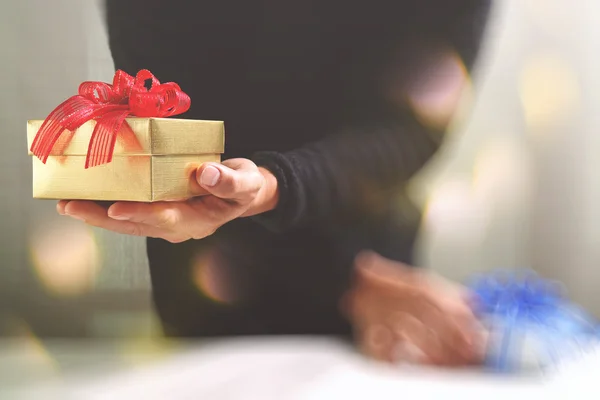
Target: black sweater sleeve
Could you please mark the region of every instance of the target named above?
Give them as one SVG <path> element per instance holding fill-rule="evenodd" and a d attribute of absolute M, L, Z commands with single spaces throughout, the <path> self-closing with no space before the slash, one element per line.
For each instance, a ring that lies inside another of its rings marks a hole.
<path fill-rule="evenodd" d="M 253 218 L 271 230 L 281 231 L 311 223 L 326 223 L 333 219 L 367 211 L 373 205 L 366 198 L 379 194 L 384 197 L 389 191 L 401 186 L 427 162 L 440 146 L 444 129 L 432 129 L 420 124 L 408 109 L 393 104 L 386 94 L 386 87 L 372 90 L 373 95 L 360 99 L 354 117 L 334 132 L 317 141 L 288 152 L 260 152 L 253 157 L 255 162 L 271 171 L 277 178 L 280 196 L 277 209 Z M 448 15 L 439 12 L 431 18 L 432 28 L 428 33 L 430 41 L 451 49 L 460 56 L 468 72 L 472 70 L 488 16 L 491 2 L 484 0 L 462 0 L 447 3 L 454 4 L 452 13 Z M 411 67 L 395 69 L 406 72 L 408 81 L 412 79 L 410 72 L 417 69 L 417 76 L 429 67 L 418 61 L 428 62 L 428 48 L 420 46 L 421 41 L 415 38 L 414 45 L 404 46 L 400 57 Z M 397 40 L 394 36 L 399 29 L 389 26 L 390 41 Z M 371 82 L 379 82 L 378 77 L 364 77 Z M 385 66 L 374 70 L 384 75 Z M 398 41 L 406 41 L 402 34 L 398 32 Z"/>

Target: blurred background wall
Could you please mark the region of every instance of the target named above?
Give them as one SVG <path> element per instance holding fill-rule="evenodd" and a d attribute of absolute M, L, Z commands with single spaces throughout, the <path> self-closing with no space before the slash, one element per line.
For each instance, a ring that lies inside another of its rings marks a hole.
<path fill-rule="evenodd" d="M 94 335 L 149 334 L 153 326 L 149 295 L 149 281 L 144 239 L 117 235 L 86 227 L 56 215 L 54 201 L 31 200 L 31 167 L 27 155 L 25 124 L 28 119 L 42 119 L 59 103 L 76 93 L 79 84 L 86 80 L 112 81 L 114 71 L 102 18 L 101 1 L 59 0 L 0 1 L 0 45 L 3 61 L 0 66 L 0 83 L 2 90 L 0 112 L 0 136 L 5 142 L 0 148 L 2 167 L 0 174 L 2 226 L 0 244 L 1 259 L 0 296 L 4 297 L 5 331 L 10 333 L 34 330 L 42 334 L 75 336 Z"/>
<path fill-rule="evenodd" d="M 600 3 L 594 0 L 571 2 L 564 0 L 497 0 L 495 15 L 474 81 L 474 109 L 470 115 L 460 116 L 444 151 L 420 176 L 414 190 L 424 201 L 427 213 L 420 245 L 421 262 L 452 278 L 463 280 L 474 272 L 507 267 L 532 268 L 547 277 L 557 279 L 564 283 L 572 298 L 600 316 L 600 294 L 596 289 L 600 280 L 599 255 L 600 211 L 599 104 L 600 31 L 596 22 L 600 12 Z"/>
<path fill-rule="evenodd" d="M 600 15 L 600 3 L 594 0 L 498 0 L 469 98 L 474 102 L 472 112 L 459 114 L 443 151 L 414 181 L 410 191 L 427 212 L 419 245 L 419 263 L 428 266 L 453 279 L 463 280 L 475 272 L 501 267 L 532 267 L 548 277 L 560 279 L 574 298 L 600 317 L 600 295 L 594 289 L 599 280 L 600 194 L 599 164 L 600 142 L 600 114 L 595 110 L 600 101 L 600 33 L 595 16 Z M 51 109 L 75 92 L 81 80 L 111 81 L 113 70 L 98 1 L 64 0 L 0 0 L 0 92 L 0 222 L 0 320 L 2 335 L 27 334 L 72 336 L 151 335 L 156 327 L 149 299 L 149 284 L 143 239 L 127 237 L 88 228 L 55 214 L 55 202 L 31 200 L 31 162 L 27 154 L 25 120 L 44 118 Z"/>

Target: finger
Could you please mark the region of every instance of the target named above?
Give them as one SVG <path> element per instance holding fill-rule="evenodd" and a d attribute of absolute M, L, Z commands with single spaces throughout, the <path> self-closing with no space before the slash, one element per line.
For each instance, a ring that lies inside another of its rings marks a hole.
<path fill-rule="evenodd" d="M 394 349 L 396 342 L 392 331 L 386 326 L 382 324 L 368 324 L 368 325 L 357 327 L 357 337 L 359 350 L 368 357 L 379 361 L 391 363 L 394 362 Z"/>
<path fill-rule="evenodd" d="M 217 221 L 215 217 L 209 213 L 198 214 L 187 202 L 163 202 L 147 203 L 125 202 L 117 202 L 108 209 L 108 216 L 113 219 L 121 221 L 127 221 L 155 228 L 159 230 L 171 233 L 176 232 L 191 237 L 199 236 L 199 233 L 204 232 L 211 226 L 215 225 Z"/>
<path fill-rule="evenodd" d="M 466 358 L 476 362 L 482 357 L 484 343 L 481 334 L 484 330 L 468 301 L 468 291 L 459 285 L 447 283 L 438 286 L 442 290 L 436 290 L 437 293 L 430 292 L 428 297 L 435 309 L 440 313 L 446 316 L 446 327 L 449 332 L 440 337 L 451 346 L 455 348 Z"/>
<path fill-rule="evenodd" d="M 395 363 L 400 363 L 404 362 L 412 364 L 425 365 L 435 365 L 435 363 L 419 348 L 415 345 L 409 341 L 399 339 L 394 347 L 394 351 L 393 356 Z"/>
<path fill-rule="evenodd" d="M 355 259 L 355 267 L 358 278 L 358 282 L 384 291 L 399 292 L 399 287 L 416 287 L 422 280 L 422 273 L 402 263 L 385 258 L 373 252 L 361 252 Z"/>
<path fill-rule="evenodd" d="M 200 185 L 198 172 L 199 167 L 197 167 L 190 173 L 189 186 L 191 197 L 205 196 L 211 193 Z M 188 199 L 178 199 L 174 201 L 183 201 Z"/>
<path fill-rule="evenodd" d="M 460 328 L 467 344 L 468 345 L 464 347 L 458 349 L 470 364 L 480 364 L 484 360 L 487 342 L 487 331 L 481 322 L 477 319 L 469 308 L 465 307 L 466 308 L 462 313 L 460 310 L 456 312 L 455 321 Z"/>
<path fill-rule="evenodd" d="M 164 233 L 160 236 L 164 238 L 177 237 L 200 238 L 210 235 L 220 226 L 238 216 L 243 211 L 237 204 L 226 202 L 213 196 L 198 197 L 185 202 L 158 202 L 152 203 L 118 202 L 112 205 L 108 211 L 109 217 L 121 221 L 128 221 L 155 228 Z"/>
<path fill-rule="evenodd" d="M 200 185 L 197 178 L 197 172 L 202 163 L 188 163 L 185 168 L 185 173 L 188 178 L 189 186 L 189 191 L 190 195 L 184 198 L 176 199 L 170 199 L 165 201 L 186 201 L 191 197 L 204 196 L 210 194 L 207 190 Z"/>
<path fill-rule="evenodd" d="M 397 274 L 398 270 L 402 271 L 404 269 L 398 267 L 406 267 L 408 266 L 398 261 L 393 260 L 386 258 L 375 252 L 367 250 L 359 252 L 355 259 L 355 263 L 357 267 L 367 269 L 371 269 L 375 268 L 383 272 L 388 272 L 391 274 Z"/>
<path fill-rule="evenodd" d="M 397 341 L 402 347 L 395 349 L 396 352 L 401 351 L 411 351 L 413 357 L 421 353 L 419 362 L 437 365 L 444 365 L 448 363 L 448 355 L 442 345 L 437 336 L 432 330 L 427 328 L 419 319 L 408 313 L 393 313 L 388 323 L 394 334 Z M 396 356 L 402 357 L 402 354 L 396 354 Z M 418 353 L 415 349 L 410 349 L 411 346 L 417 349 Z"/>
<path fill-rule="evenodd" d="M 61 215 L 66 215 L 65 210 L 65 208 L 68 202 L 67 200 L 60 200 L 57 204 L 56 209 L 57 207 L 57 212 Z"/>
<path fill-rule="evenodd" d="M 389 314 L 391 309 L 393 309 L 393 304 L 380 293 L 374 291 L 357 288 L 352 288 L 345 293 L 341 301 L 341 310 L 352 323 L 357 325 L 366 326 L 376 321 L 385 321 Z M 395 308 L 393 311 L 397 311 Z"/>
<path fill-rule="evenodd" d="M 148 226 L 128 221 L 122 221 L 113 219 L 108 217 L 106 209 L 94 202 L 88 201 L 70 201 L 65 204 L 64 210 L 66 215 L 83 221 L 87 224 L 119 233 L 136 236 L 141 236 L 162 237 L 164 234 L 158 230 Z"/>
<path fill-rule="evenodd" d="M 189 207 L 182 202 L 165 202 L 149 203 L 127 202 L 117 202 L 108 209 L 108 216 L 113 219 L 117 220 L 134 222 L 166 229 L 171 229 L 180 224 L 184 219 L 184 212 L 183 208 Z"/>
<path fill-rule="evenodd" d="M 99 205 L 92 201 L 79 201 L 81 200 L 73 201 L 61 200 L 58 206 L 61 210 L 63 214 L 71 217 L 85 221 L 91 218 L 98 218 L 102 215 L 106 216 L 106 210 Z"/>
<path fill-rule="evenodd" d="M 262 186 L 264 182 L 264 178 L 251 160 L 237 159 L 225 161 L 223 164 L 213 163 L 204 163 L 197 170 L 196 177 L 199 185 L 210 193 L 222 199 L 226 199 L 236 201 L 241 201 L 253 198 Z"/>
<path fill-rule="evenodd" d="M 441 359 L 442 364 L 460 365 L 469 364 L 475 362 L 475 357 L 474 348 L 469 333 L 472 327 L 464 322 L 470 320 L 466 317 L 458 317 L 459 313 L 449 308 L 441 309 L 428 302 L 420 305 L 419 310 L 414 314 L 428 330 L 426 334 L 430 336 L 434 335 L 439 342 Z"/>

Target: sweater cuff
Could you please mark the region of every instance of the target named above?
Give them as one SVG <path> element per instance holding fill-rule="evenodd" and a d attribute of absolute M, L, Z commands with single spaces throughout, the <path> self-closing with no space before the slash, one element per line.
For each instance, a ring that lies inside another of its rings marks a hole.
<path fill-rule="evenodd" d="M 275 209 L 264 213 L 249 217 L 269 230 L 276 233 L 280 233 L 292 227 L 297 219 L 295 216 L 298 202 L 298 197 L 294 190 L 294 185 L 290 181 L 290 177 L 294 178 L 289 160 L 283 154 L 276 152 L 260 152 L 255 154 L 252 158 L 256 165 L 270 171 L 275 177 L 277 181 L 279 196 L 278 203 Z"/>

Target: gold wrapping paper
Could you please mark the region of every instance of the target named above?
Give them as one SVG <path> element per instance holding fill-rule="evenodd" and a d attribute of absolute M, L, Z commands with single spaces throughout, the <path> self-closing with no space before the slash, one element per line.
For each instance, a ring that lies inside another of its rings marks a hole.
<path fill-rule="evenodd" d="M 107 164 L 86 169 L 84 167 L 89 142 L 95 125 L 94 121 L 87 122 L 75 131 L 70 142 L 61 154 L 52 154 L 44 165 L 37 157 L 32 157 L 33 167 L 33 197 L 40 199 L 68 199 L 108 201 L 133 201 L 150 202 L 183 199 L 191 197 L 189 181 L 191 173 L 203 162 L 220 162 L 224 147 L 224 123 L 219 121 L 188 120 L 169 118 L 128 118 L 127 122 L 134 132 L 139 145 L 132 149 L 117 140 L 112 161 Z M 27 123 L 28 149 L 42 124 L 43 120 L 32 120 Z M 61 136 L 67 137 L 68 131 Z"/>

